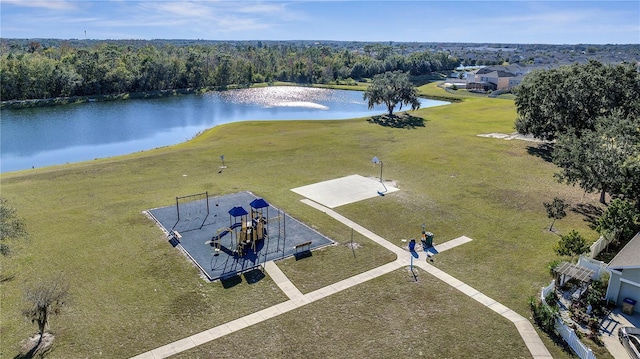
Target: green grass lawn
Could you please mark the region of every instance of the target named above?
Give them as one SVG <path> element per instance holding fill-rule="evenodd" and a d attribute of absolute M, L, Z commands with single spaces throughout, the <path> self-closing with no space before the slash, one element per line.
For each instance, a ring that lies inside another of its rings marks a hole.
<path fill-rule="evenodd" d="M 245 343 L 249 342 L 254 346 L 250 356 L 264 358 L 455 358 L 465 357 L 488 358 L 526 358 L 530 356 L 514 325 L 484 306 L 453 288 L 417 268 L 418 281 L 414 280 L 407 268 L 403 268 L 285 314 L 180 354 L 176 358 L 232 358 L 247 357 Z"/>
<path fill-rule="evenodd" d="M 574 204 L 585 203 L 597 205 L 597 197 L 554 181 L 555 166 L 530 153 L 535 144 L 477 137 L 479 133 L 514 131 L 515 108 L 512 100 L 468 98 L 451 105 L 419 110 L 414 113 L 425 119 L 424 126 L 413 129 L 386 128 L 360 119 L 340 121 L 295 121 L 245 122 L 219 126 L 186 143 L 116 158 L 3 174 L 0 182 L 3 197 L 10 199 L 29 227 L 30 239 L 11 243 L 15 253 L 10 258 L 1 258 L 3 271 L 15 278 L 1 284 L 2 311 L 0 315 L 1 357 L 17 355 L 21 342 L 37 329 L 21 316 L 23 289 L 38 280 L 63 275 L 71 284 L 71 300 L 62 316 L 51 319 L 51 330 L 57 337 L 50 358 L 129 357 L 288 299 L 270 279 L 206 283 L 194 266 L 167 242 L 160 230 L 141 211 L 174 203 L 175 197 L 207 191 L 212 195 L 249 190 L 338 242 L 303 260 L 288 259 L 278 264 L 302 292 L 308 292 L 396 259 L 393 255 L 356 233 L 357 249 L 347 246 L 352 230 L 304 204 L 291 188 L 352 174 L 379 176 L 379 169 L 370 162 L 374 155 L 384 161 L 384 179 L 395 180 L 400 192 L 336 208 L 338 212 L 400 246 L 401 239 L 418 238 L 423 222 L 435 235 L 435 244 L 466 234 L 474 241 L 436 256 L 435 265 L 526 317 L 530 317 L 526 300 L 550 282 L 547 263 L 557 258 L 552 249 L 559 237 L 546 230 L 550 223 L 542 203 L 559 196 Z M 469 330 L 491 336 L 491 342 L 514 348 L 514 356 L 530 356 L 516 337 L 515 328 L 494 313 L 466 302 L 464 297 L 423 273 L 419 285 L 398 279 L 398 273 L 394 273 L 241 332 L 195 351 L 202 356 L 215 348 L 229 348 L 228 354 L 256 354 L 256 340 L 275 356 L 306 356 L 312 348 L 320 350 L 316 335 L 295 336 L 297 326 L 368 343 L 377 341 L 404 354 L 424 352 L 424 356 L 463 356 L 482 342 L 474 338 L 469 345 L 453 340 Z M 592 241 L 598 236 L 580 214 L 572 212 L 554 226 L 563 234 L 575 229 Z M 382 300 L 368 294 L 384 292 L 386 288 L 403 299 Z M 554 357 L 570 357 L 543 335 Z M 419 88 L 424 93 L 452 96 L 430 84 Z M 325 356 L 338 356 L 349 343 L 338 342 Z M 464 318 L 459 321 L 440 318 L 435 309 Z M 417 298 L 429 294 L 441 305 L 433 307 Z M 224 153 L 227 169 L 218 174 L 219 156 Z M 433 336 L 431 341 L 419 340 L 422 334 Z M 505 357 L 485 350 L 486 357 Z M 351 353 L 369 346 L 358 344 Z M 349 298 L 359 298 L 351 308 Z M 463 313 L 451 313 L 451 305 Z"/>

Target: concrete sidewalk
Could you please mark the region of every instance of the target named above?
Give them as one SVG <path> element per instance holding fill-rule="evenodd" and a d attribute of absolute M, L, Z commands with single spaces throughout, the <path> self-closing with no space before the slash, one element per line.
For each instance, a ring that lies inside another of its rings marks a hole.
<path fill-rule="evenodd" d="M 165 358 L 190 349 L 253 325 L 270 319 L 331 295 L 391 272 L 400 268 L 409 266 L 411 260 L 407 257 L 408 252 L 341 215 L 328 208 L 308 200 L 303 200 L 303 202 L 329 215 L 398 255 L 397 260 L 340 281 L 306 294 L 302 294 L 284 274 L 273 261 L 267 262 L 264 267 L 268 274 L 290 299 L 284 302 L 191 336 L 138 355 L 133 358 L 138 359 L 154 359 Z M 473 288 L 426 262 L 425 257 L 424 260 L 413 260 L 413 264 L 472 298 L 495 312 L 511 321 L 515 325 L 531 354 L 535 358 L 545 359 L 552 358 L 529 321 L 510 309 Z M 471 238 L 463 236 L 442 244 L 436 247 L 439 253 L 468 242 Z"/>
<path fill-rule="evenodd" d="M 153 359 L 166 358 L 219 338 L 226 335 L 272 318 L 362 283 L 407 265 L 399 261 L 395 261 L 338 282 L 328 286 L 303 295 L 283 274 L 274 262 L 267 262 L 264 268 L 269 268 L 268 272 L 270 276 L 275 275 L 277 279 L 274 279 L 280 288 L 286 288 L 285 293 L 292 299 L 246 316 L 174 342 L 133 357 L 135 359 Z"/>
<path fill-rule="evenodd" d="M 457 289 L 471 298 L 479 302 L 488 308 L 512 322 L 516 327 L 525 344 L 534 358 L 553 358 L 542 342 L 532 324 L 524 317 L 472 287 L 464 283 L 424 261 L 414 261 L 414 266 L 417 266 L 444 282 Z M 455 239 L 449 242 L 457 241 Z"/>
<path fill-rule="evenodd" d="M 532 324 L 525 318 L 503 305 L 464 283 L 426 262 L 426 257 L 424 261 L 418 260 L 413 260 L 413 265 L 417 266 L 489 308 L 514 323 L 520 335 L 534 358 L 553 358 L 546 347 L 545 347 Z M 404 263 L 405 267 L 410 264 L 406 257 L 407 252 L 392 243 L 364 228 L 352 221 L 330 209 L 307 199 L 303 199 L 302 202 L 311 206 L 325 213 L 335 219 L 350 227 L 391 251 L 398 255 L 398 259 L 396 262 Z M 464 235 L 453 240 L 435 246 L 436 253 L 440 253 L 447 250 L 471 241 L 472 239 Z M 433 255 L 434 251 L 429 251 Z"/>

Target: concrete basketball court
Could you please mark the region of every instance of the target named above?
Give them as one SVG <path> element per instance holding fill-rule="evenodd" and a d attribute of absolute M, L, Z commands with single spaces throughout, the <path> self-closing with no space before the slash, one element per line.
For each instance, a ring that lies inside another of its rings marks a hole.
<path fill-rule="evenodd" d="M 385 181 L 383 186 L 379 178 L 364 177 L 359 175 L 351 175 L 344 177 L 325 181 L 290 189 L 294 192 L 323 205 L 330 208 L 333 208 L 363 200 L 388 194 L 400 190 L 394 187 L 390 181 Z"/>

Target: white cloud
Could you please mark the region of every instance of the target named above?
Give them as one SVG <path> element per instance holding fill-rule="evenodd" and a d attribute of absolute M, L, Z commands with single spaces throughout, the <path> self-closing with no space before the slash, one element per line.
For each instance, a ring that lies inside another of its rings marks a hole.
<path fill-rule="evenodd" d="M 17 6 L 33 8 L 42 8 L 52 10 L 69 10 L 77 8 L 74 3 L 69 1 L 53 0 L 46 1 L 38 0 L 2 0 L 3 3 L 12 5 Z"/>
<path fill-rule="evenodd" d="M 160 2 L 138 2 L 136 8 L 131 9 L 130 15 L 127 20 L 139 26 L 175 25 L 180 24 L 193 28 L 198 28 L 204 32 L 221 32 L 240 31 L 245 32 L 270 28 L 280 25 L 284 22 L 300 21 L 305 18 L 304 14 L 292 11 L 287 8 L 286 4 L 278 3 L 223 1 L 164 1 Z"/>
<path fill-rule="evenodd" d="M 146 10 L 155 12 L 157 14 L 170 17 L 175 16 L 188 19 L 191 18 L 205 18 L 215 16 L 212 8 L 208 3 L 188 1 L 184 1 L 182 2 L 145 2 L 140 5 Z"/>

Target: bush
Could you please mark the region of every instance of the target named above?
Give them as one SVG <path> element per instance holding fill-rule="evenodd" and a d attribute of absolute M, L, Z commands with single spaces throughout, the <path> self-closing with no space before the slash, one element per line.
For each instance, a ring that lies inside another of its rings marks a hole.
<path fill-rule="evenodd" d="M 545 301 L 548 306 L 553 310 L 557 310 L 558 306 L 558 303 L 556 295 L 554 291 L 552 291 L 545 297 Z"/>
<path fill-rule="evenodd" d="M 550 334 L 555 334 L 555 326 L 557 313 L 557 309 L 551 307 L 534 298 L 535 297 L 530 297 L 529 303 L 532 314 L 535 321 L 538 326 L 544 331 Z"/>
<path fill-rule="evenodd" d="M 592 315 L 597 317 L 601 317 L 605 315 L 607 311 L 607 303 L 605 299 L 606 296 L 607 282 L 606 280 L 599 280 L 591 283 L 591 284 L 586 294 L 586 303 L 592 307 Z"/>
<path fill-rule="evenodd" d="M 554 270 L 559 266 L 562 261 L 558 259 L 552 261 L 547 264 L 548 269 L 551 276 L 554 276 Z"/>

